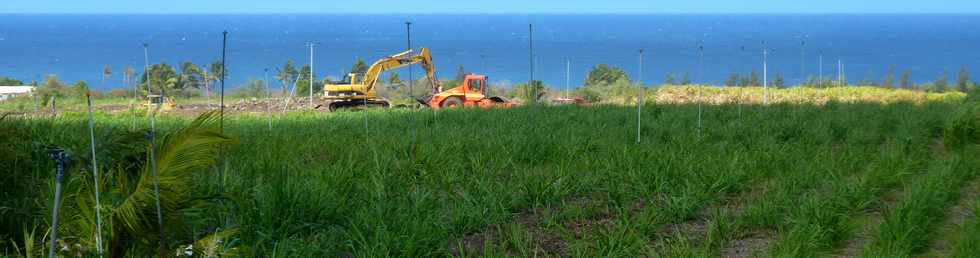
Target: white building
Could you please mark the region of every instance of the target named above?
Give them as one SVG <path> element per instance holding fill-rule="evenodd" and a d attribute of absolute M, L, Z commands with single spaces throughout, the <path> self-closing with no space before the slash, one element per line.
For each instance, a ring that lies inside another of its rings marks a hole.
<path fill-rule="evenodd" d="M 35 91 L 35 87 L 31 86 L 0 86 L 0 101 L 2 101 L 15 97 L 24 95 L 28 95 Z"/>

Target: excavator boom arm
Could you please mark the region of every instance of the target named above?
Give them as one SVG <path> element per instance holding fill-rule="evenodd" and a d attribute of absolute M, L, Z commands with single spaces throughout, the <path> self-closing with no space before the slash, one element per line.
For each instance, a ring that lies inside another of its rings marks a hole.
<path fill-rule="evenodd" d="M 435 76 L 435 69 L 431 55 L 427 48 L 421 48 L 418 54 L 412 55 L 413 49 L 380 59 L 370 66 L 364 76 L 363 85 L 365 85 L 368 91 L 373 91 L 382 73 L 386 71 L 414 64 L 421 63 L 421 65 L 426 71 L 427 78 L 431 82 L 433 87 L 437 87 L 439 83 Z"/>

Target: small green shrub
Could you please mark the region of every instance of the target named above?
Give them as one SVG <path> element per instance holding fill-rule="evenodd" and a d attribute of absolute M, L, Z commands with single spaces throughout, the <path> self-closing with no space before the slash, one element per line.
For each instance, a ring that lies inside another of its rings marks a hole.
<path fill-rule="evenodd" d="M 949 148 L 956 150 L 961 149 L 980 144 L 980 103 L 974 102 L 969 102 L 964 104 L 949 122 L 943 131 L 944 144 Z"/>
<path fill-rule="evenodd" d="M 965 101 L 969 103 L 970 102 L 976 103 L 980 103 L 980 89 L 973 89 L 975 90 L 969 92 L 969 94 L 967 94 Z"/>

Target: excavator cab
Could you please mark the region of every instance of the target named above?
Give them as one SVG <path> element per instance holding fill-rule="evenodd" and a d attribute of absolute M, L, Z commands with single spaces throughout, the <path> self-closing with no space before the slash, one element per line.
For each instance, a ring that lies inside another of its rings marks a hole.
<path fill-rule="evenodd" d="M 346 76 L 345 76 L 344 80 L 341 81 L 341 83 L 348 84 L 356 83 L 356 79 L 358 78 L 358 74 L 354 73 L 350 73 Z"/>

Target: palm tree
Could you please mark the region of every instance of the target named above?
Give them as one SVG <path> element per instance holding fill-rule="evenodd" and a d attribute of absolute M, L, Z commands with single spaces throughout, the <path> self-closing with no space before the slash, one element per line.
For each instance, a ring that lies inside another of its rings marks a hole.
<path fill-rule="evenodd" d="M 203 77 L 204 73 L 202 69 L 194 63 L 190 62 L 182 62 L 181 65 L 181 74 L 180 79 L 185 88 L 189 88 L 200 89 L 203 87 Z"/>
<path fill-rule="evenodd" d="M 103 79 L 102 84 L 104 85 L 106 80 L 111 76 L 112 72 L 109 66 L 109 65 L 105 64 L 103 70 Z"/>
<path fill-rule="evenodd" d="M 279 71 L 275 78 L 283 84 L 282 90 L 282 94 L 285 95 L 291 83 L 298 78 L 298 72 L 295 68 L 291 59 L 281 68 L 277 70 Z"/>
<path fill-rule="evenodd" d="M 223 65 L 220 61 L 216 61 L 211 63 L 206 71 L 204 71 L 205 90 L 205 94 L 207 99 L 208 106 L 211 108 L 210 91 L 211 82 L 218 81 L 225 72 Z"/>
<path fill-rule="evenodd" d="M 136 73 L 134 69 L 128 66 L 123 70 L 123 74 L 124 86 L 135 83 L 134 77 Z M 138 91 L 136 87 L 134 87 L 134 97 L 137 97 L 138 93 Z"/>

